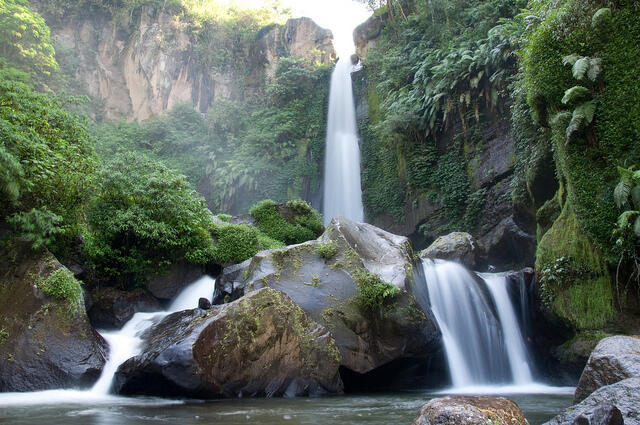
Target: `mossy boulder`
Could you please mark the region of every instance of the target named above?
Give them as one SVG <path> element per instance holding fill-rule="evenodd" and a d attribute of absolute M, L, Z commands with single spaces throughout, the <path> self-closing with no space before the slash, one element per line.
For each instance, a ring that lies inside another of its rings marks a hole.
<path fill-rule="evenodd" d="M 210 310 L 194 309 L 172 314 L 143 334 L 145 346 L 142 353 L 121 365 L 115 376 L 115 392 L 122 394 L 141 394 L 166 396 L 219 397 L 259 397 L 317 395 L 342 392 L 342 382 L 339 375 L 340 354 L 334 341 L 327 329 L 314 321 L 284 293 L 265 288 L 247 295 L 240 300 Z"/>
<path fill-rule="evenodd" d="M 358 373 L 366 373 L 393 360 L 402 358 L 427 359 L 439 348 L 440 334 L 432 319 L 421 310 L 412 292 L 414 278 L 412 262 L 413 254 L 407 238 L 391 234 L 368 224 L 358 223 L 342 218 L 333 220 L 323 235 L 316 240 L 275 250 L 259 252 L 256 256 L 238 265 L 226 268 L 217 283 L 214 303 L 218 304 L 232 301 L 265 287 L 269 287 L 285 293 L 312 318 L 329 329 L 335 339 L 342 356 L 341 365 Z"/>
<path fill-rule="evenodd" d="M 439 237 L 428 247 L 419 253 L 421 258 L 436 259 L 440 259 L 458 262 L 472 269 L 476 266 L 478 246 L 474 237 L 468 233 L 462 232 L 453 232 L 449 234 Z"/>
<path fill-rule="evenodd" d="M 8 238 L 0 240 L 0 284 L 0 391 L 31 391 L 70 387 L 88 387 L 97 379 L 104 364 L 108 345 L 91 327 L 86 314 L 82 288 L 71 272 L 60 264 L 52 254 L 45 249 L 33 249 L 29 241 Z"/>
<path fill-rule="evenodd" d="M 488 424 L 497 425 L 528 425 L 528 422 L 517 404 L 510 400 L 502 397 L 486 396 L 449 396 L 442 398 L 436 398 L 424 405 L 411 425 L 484 425 Z"/>

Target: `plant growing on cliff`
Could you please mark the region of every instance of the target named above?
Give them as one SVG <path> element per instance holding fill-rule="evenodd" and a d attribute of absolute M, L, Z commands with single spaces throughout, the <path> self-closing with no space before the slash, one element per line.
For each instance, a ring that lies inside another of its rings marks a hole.
<path fill-rule="evenodd" d="M 290 201 L 284 204 L 283 208 L 279 206 L 272 200 L 263 200 L 254 205 L 250 211 L 251 215 L 256 219 L 256 226 L 261 232 L 274 239 L 282 242 L 286 244 L 291 244 L 300 243 L 317 238 L 323 232 L 324 228 L 320 214 L 303 201 Z"/>
<path fill-rule="evenodd" d="M 46 295 L 65 302 L 69 313 L 75 314 L 82 303 L 83 292 L 81 286 L 81 282 L 76 279 L 71 271 L 65 268 L 59 268 L 54 271 L 45 279 L 41 279 L 37 281 L 37 287 Z"/>
<path fill-rule="evenodd" d="M 400 290 L 392 284 L 384 281 L 379 275 L 362 270 L 355 273 L 353 277 L 359 288 L 359 293 L 355 301 L 359 307 L 367 312 L 374 313 L 384 314 L 383 308 L 388 305 L 400 294 Z"/>

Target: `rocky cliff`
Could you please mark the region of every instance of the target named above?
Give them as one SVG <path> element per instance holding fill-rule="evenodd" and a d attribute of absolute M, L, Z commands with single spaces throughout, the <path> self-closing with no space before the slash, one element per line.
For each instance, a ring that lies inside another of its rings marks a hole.
<path fill-rule="evenodd" d="M 285 56 L 299 56 L 328 65 L 335 57 L 331 32 L 321 28 L 308 18 L 289 19 L 284 25 L 272 25 L 262 28 L 252 40 L 240 43 L 225 39 L 225 34 L 215 34 L 204 39 L 198 36 L 191 23 L 177 18 L 175 11 L 147 6 L 140 9 L 130 24 L 125 27 L 116 19 L 106 14 L 86 14 L 59 21 L 48 17 L 46 11 L 42 12 L 51 28 L 57 52 L 57 58 L 69 78 L 80 82 L 86 92 L 100 104 L 94 118 L 98 120 L 115 120 L 122 119 L 144 121 L 159 115 L 177 103 L 191 102 L 198 111 L 205 113 L 214 100 L 223 99 L 240 101 L 253 99 L 262 92 L 269 77 L 273 75 L 278 58 Z M 31 3 L 37 10 L 40 2 L 35 1 Z"/>

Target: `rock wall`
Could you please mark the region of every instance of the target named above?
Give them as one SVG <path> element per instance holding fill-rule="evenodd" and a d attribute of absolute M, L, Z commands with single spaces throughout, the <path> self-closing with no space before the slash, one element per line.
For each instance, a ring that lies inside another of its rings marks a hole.
<path fill-rule="evenodd" d="M 179 20 L 169 11 L 144 6 L 138 19 L 125 29 L 109 16 L 93 16 L 71 19 L 60 24 L 48 20 L 57 51 L 62 52 L 73 61 L 70 78 L 80 81 L 90 96 L 102 103 L 101 110 L 94 118 L 109 121 L 121 119 L 143 121 L 157 116 L 177 103 L 190 102 L 204 114 L 215 99 L 244 100 L 257 96 L 264 88 L 268 76 L 272 75 L 279 57 L 293 55 L 328 64 L 335 58 L 331 32 L 321 28 L 308 18 L 289 19 L 284 25 L 272 25 L 260 31 L 254 43 L 244 46 L 242 52 L 232 51 L 233 62 L 248 64 L 238 69 L 222 64 L 204 65 L 200 52 L 220 47 L 213 40 L 210 45 L 199 45 L 189 24 Z M 31 3 L 37 9 L 38 1 Z"/>

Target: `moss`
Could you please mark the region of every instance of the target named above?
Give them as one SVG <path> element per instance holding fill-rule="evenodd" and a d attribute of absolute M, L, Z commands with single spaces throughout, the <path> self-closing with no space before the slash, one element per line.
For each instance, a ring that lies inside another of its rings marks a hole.
<path fill-rule="evenodd" d="M 1 328 L 0 329 L 0 345 L 1 345 L 8 339 L 10 335 L 8 331 L 3 327 Z"/>
<path fill-rule="evenodd" d="M 327 260 L 331 260 L 336 255 L 338 251 L 338 247 L 336 241 L 329 241 L 324 243 L 319 244 L 316 249 L 318 253 L 323 259 Z"/>
<path fill-rule="evenodd" d="M 545 202 L 536 212 L 537 234 L 537 240 L 539 243 L 543 236 L 551 227 L 560 214 L 561 213 L 562 205 L 559 200 L 560 192 L 556 192 L 553 198 Z"/>
<path fill-rule="evenodd" d="M 83 294 L 80 281 L 79 282 L 67 268 L 58 268 L 51 273 L 47 278 L 38 280 L 36 284 L 38 288 L 46 295 L 60 301 L 64 302 L 69 313 L 75 314 L 82 304 Z"/>
<path fill-rule="evenodd" d="M 359 288 L 359 294 L 355 300 L 358 306 L 363 310 L 369 312 L 377 312 L 382 313 L 384 306 L 388 306 L 400 294 L 400 290 L 392 284 L 382 280 L 380 276 L 376 274 L 367 272 L 359 272 L 353 277 Z"/>

